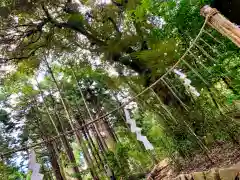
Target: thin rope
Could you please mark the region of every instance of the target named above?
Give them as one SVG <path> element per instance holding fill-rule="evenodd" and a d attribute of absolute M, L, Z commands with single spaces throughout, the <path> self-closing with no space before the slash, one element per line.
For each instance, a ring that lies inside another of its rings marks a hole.
<path fill-rule="evenodd" d="M 200 58 L 196 57 L 196 55 L 194 55 L 191 51 L 190 53 L 196 61 L 196 62 L 202 66 L 210 75 L 211 73 L 205 65 L 201 62 Z"/>
<path fill-rule="evenodd" d="M 180 103 L 187 112 L 189 111 L 186 104 L 181 100 L 173 90 L 163 78 L 162 81 L 168 88 L 172 93 L 174 96 Z"/>
<path fill-rule="evenodd" d="M 208 15 L 205 19 L 204 23 L 201 28 L 198 34 L 191 44 L 190 45 L 188 49 L 187 49 L 183 55 L 170 69 L 161 77 L 156 81 L 156 84 L 168 74 L 174 69 L 176 68 L 179 63 L 183 60 L 188 53 L 193 47 L 195 45 L 196 45 L 197 40 L 199 39 L 208 21 L 209 17 Z M 150 86 L 149 90 L 151 88 Z"/>
<path fill-rule="evenodd" d="M 209 36 L 218 43 L 224 46 L 225 48 L 225 45 L 219 40 L 207 31 L 206 30 L 202 31 Z"/>
<path fill-rule="evenodd" d="M 201 41 L 209 47 L 213 52 L 214 53 L 220 54 L 219 53 L 217 49 L 212 47 L 209 43 L 207 43 L 204 39 L 200 38 L 200 42 Z"/>
<path fill-rule="evenodd" d="M 199 146 L 203 148 L 204 151 L 205 149 L 205 152 L 209 152 L 209 150 L 202 141 L 197 135 L 188 123 L 183 119 L 184 120 L 182 120 L 185 125 L 188 129 L 191 134 L 197 139 Z M 153 89 L 151 87 L 151 90 L 156 97 L 159 102 L 159 103 L 164 109 L 168 114 L 170 118 L 171 117 L 177 124 L 179 123 L 178 119 L 174 117 L 168 108 L 164 105 L 159 96 L 155 93 Z M 209 158 L 210 160 L 212 159 L 210 158 Z"/>

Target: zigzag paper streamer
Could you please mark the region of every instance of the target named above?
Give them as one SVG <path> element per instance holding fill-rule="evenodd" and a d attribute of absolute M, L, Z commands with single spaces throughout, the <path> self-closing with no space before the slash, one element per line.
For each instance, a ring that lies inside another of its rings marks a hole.
<path fill-rule="evenodd" d="M 196 88 L 191 85 L 191 80 L 187 78 L 187 76 L 183 73 L 180 71 L 176 69 L 173 70 L 175 74 L 179 75 L 179 77 L 182 81 L 183 79 L 183 83 L 186 89 L 190 91 L 189 92 L 193 94 L 198 97 L 200 96 L 200 94 L 196 89 Z"/>
<path fill-rule="evenodd" d="M 145 148 L 148 150 L 152 150 L 154 149 L 153 145 L 149 142 L 146 136 L 141 135 L 141 128 L 138 128 L 136 125 L 136 123 L 134 119 L 131 119 L 130 114 L 127 108 L 124 109 L 126 120 L 127 123 L 130 124 L 130 129 L 132 133 L 136 133 L 137 139 L 137 140 L 142 142 L 143 143 Z"/>
<path fill-rule="evenodd" d="M 32 171 L 31 180 L 42 180 L 44 175 L 39 173 L 40 169 L 40 164 L 36 162 L 36 155 L 33 149 L 30 154 L 29 163 L 29 170 L 31 170 Z"/>

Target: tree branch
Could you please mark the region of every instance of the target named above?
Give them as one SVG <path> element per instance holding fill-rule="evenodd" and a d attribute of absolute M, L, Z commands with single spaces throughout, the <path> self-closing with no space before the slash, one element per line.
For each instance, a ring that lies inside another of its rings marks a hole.
<path fill-rule="evenodd" d="M 112 3 L 119 8 L 122 8 L 123 6 L 124 5 L 113 0 L 111 0 Z"/>
<path fill-rule="evenodd" d="M 106 44 L 105 42 L 99 39 L 85 30 L 84 28 L 81 28 L 77 26 L 72 25 L 74 24 L 67 23 L 65 22 L 61 23 L 53 19 L 44 5 L 42 5 L 42 9 L 43 9 L 47 17 L 48 21 L 54 25 L 55 26 L 61 29 L 61 28 L 65 28 L 73 30 L 79 33 L 80 33 L 88 38 L 91 42 L 96 44 L 100 46 L 105 46 Z"/>
<path fill-rule="evenodd" d="M 108 19 L 112 24 L 117 33 L 117 34 L 120 38 L 122 34 L 119 29 L 119 28 L 115 22 L 111 17 L 108 17 Z"/>
<path fill-rule="evenodd" d="M 40 45 L 42 46 L 38 46 L 36 49 L 32 50 L 27 56 L 14 57 L 10 58 L 5 59 L 7 58 L 0 58 L 0 63 L 6 63 L 7 61 L 16 60 L 20 60 L 27 59 L 34 55 L 36 52 L 38 50 L 44 46 L 45 45 Z"/>
<path fill-rule="evenodd" d="M 45 18 L 44 20 L 43 18 L 43 21 L 37 24 L 34 25 L 36 26 L 32 29 L 26 32 L 26 33 L 23 38 L 26 37 L 28 37 L 35 33 L 40 32 L 41 32 L 43 27 L 48 21 L 49 20 Z"/>

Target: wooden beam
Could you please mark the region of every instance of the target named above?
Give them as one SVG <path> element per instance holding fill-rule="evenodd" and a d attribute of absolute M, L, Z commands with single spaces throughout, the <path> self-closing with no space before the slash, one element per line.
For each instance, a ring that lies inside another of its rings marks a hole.
<path fill-rule="evenodd" d="M 227 37 L 234 43 L 239 47 L 240 47 L 240 29 L 238 26 L 231 22 L 221 14 L 218 10 L 207 5 L 201 9 L 201 15 L 208 19 L 208 24 L 219 32 L 223 35 Z"/>

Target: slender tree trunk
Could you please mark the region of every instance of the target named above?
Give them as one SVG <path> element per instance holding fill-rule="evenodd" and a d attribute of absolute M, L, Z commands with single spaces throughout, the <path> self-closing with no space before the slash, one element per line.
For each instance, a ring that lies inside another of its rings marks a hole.
<path fill-rule="evenodd" d="M 77 133 L 79 132 L 76 132 L 77 134 L 78 145 L 80 142 L 80 147 L 83 149 L 84 157 L 87 162 L 88 166 L 91 168 L 91 166 L 88 165 L 91 165 L 90 163 L 93 163 L 90 161 L 92 161 L 87 148 L 83 141 L 82 137 L 80 136 L 82 135 Z M 51 99 L 52 105 L 52 106 L 54 109 L 55 116 L 57 120 L 60 124 L 61 128 L 61 131 L 64 132 L 64 128 L 62 122 L 61 124 L 60 118 L 55 107 L 55 102 L 53 97 L 50 91 L 50 95 L 49 93 Z M 94 174 L 93 171 L 92 174 Z"/>
<path fill-rule="evenodd" d="M 49 111 L 48 107 L 44 99 L 43 93 L 38 83 L 38 87 L 40 91 L 41 96 L 43 100 L 44 106 L 47 112 L 47 114 L 51 122 L 54 127 L 54 128 L 57 133 L 57 135 L 61 137 L 62 138 L 60 138 L 64 148 L 67 154 L 69 160 L 72 164 L 76 164 L 76 160 L 75 159 L 74 155 L 72 151 L 72 149 L 68 141 L 66 136 L 64 135 L 60 136 L 60 134 L 59 129 L 58 129 L 56 124 L 52 116 Z M 79 169 L 77 166 L 77 165 L 73 167 L 74 172 L 79 175 L 80 173 Z M 58 123 L 60 126 L 62 128 L 62 124 L 60 120 L 61 119 L 56 118 L 58 121 Z M 78 176 L 77 178 L 78 180 L 82 180 L 82 178 Z M 64 132 L 63 129 L 60 130 L 63 132 Z M 54 112 L 56 113 L 55 110 Z"/>
<path fill-rule="evenodd" d="M 63 177 L 65 176 L 62 176 L 60 166 L 58 163 L 58 157 L 57 159 L 56 154 L 52 145 L 53 144 L 47 143 L 46 146 L 48 150 L 49 154 L 50 161 L 53 171 L 54 175 L 56 179 L 57 180 L 67 180 Z M 48 140 L 45 138 L 43 138 L 43 140 Z"/>
<path fill-rule="evenodd" d="M 93 168 L 93 162 L 85 143 L 84 142 L 82 135 L 80 131 L 76 131 L 75 134 L 77 137 L 78 144 L 79 144 L 83 151 L 84 157 L 86 161 L 88 166 L 90 169 L 91 173 L 94 177 L 98 175 L 93 175 L 96 174 L 94 170 L 93 171 L 94 166 Z M 55 105 L 54 101 L 55 102 L 53 97 L 51 93 L 50 92 L 50 96 L 52 101 L 52 106 L 55 110 L 55 115 L 59 122 L 60 120 L 60 118 L 58 114 L 56 113 L 57 111 L 55 108 L 54 103 Z M 63 130 L 63 125 L 61 124 L 62 132 Z"/>
<path fill-rule="evenodd" d="M 74 130 L 74 122 L 73 117 L 71 117 L 69 110 L 65 101 L 63 97 L 63 95 L 60 89 L 59 85 L 57 81 L 49 64 L 45 58 L 45 60 L 46 64 L 53 81 L 59 93 L 60 99 L 62 104 L 67 118 L 72 130 Z M 87 163 L 91 173 L 94 179 L 99 179 L 92 165 L 92 161 L 90 156 L 89 155 L 88 151 L 83 141 L 82 135 L 77 131 L 74 131 L 75 137 L 76 135 L 76 141 L 77 139 L 78 143 L 82 149 L 83 151 L 84 157 Z"/>
<path fill-rule="evenodd" d="M 226 77 L 222 77 L 222 79 L 229 89 L 232 90 L 233 93 L 237 95 L 240 93 L 236 90 L 235 89 L 231 84 L 232 83 L 228 81 L 230 81 L 230 79 Z"/>
<path fill-rule="evenodd" d="M 76 83 L 78 87 L 78 89 L 80 93 L 84 103 L 86 109 L 88 113 L 89 117 L 91 120 L 92 121 L 95 119 L 93 118 L 91 113 L 89 109 L 84 96 L 80 86 L 79 87 L 79 83 L 75 73 L 71 65 L 71 70 L 75 80 L 76 80 Z M 97 127 L 96 122 L 95 123 L 94 121 L 93 126 L 95 133 L 96 131 L 97 139 L 103 148 L 105 152 L 106 151 L 107 151 L 108 148 L 103 138 L 102 138 L 100 133 Z"/>
<path fill-rule="evenodd" d="M 116 141 L 114 134 L 109 124 L 106 119 L 107 118 L 103 118 L 101 121 L 97 122 L 97 128 L 101 130 L 101 132 L 104 132 L 104 137 L 106 140 L 105 139 L 107 147 L 112 151 L 115 151 Z M 100 114 L 100 115 L 101 116 L 103 113 Z"/>
<path fill-rule="evenodd" d="M 42 121 L 40 117 L 39 118 L 37 117 L 36 119 L 36 124 L 40 131 L 43 141 L 47 143 L 45 143 L 46 148 L 47 147 L 50 157 L 49 155 L 50 159 L 50 160 L 56 180 L 65 180 L 61 173 L 60 167 L 58 163 L 58 158 L 56 157 L 56 153 L 54 148 L 51 142 L 50 143 L 46 142 L 48 139 L 47 136 L 48 133 L 46 132 L 47 128 L 45 126 L 44 128 L 44 123 Z M 36 113 L 35 111 L 36 115 L 37 116 L 37 111 Z M 35 102 L 37 102 L 36 100 L 35 98 Z"/>
<path fill-rule="evenodd" d="M 104 168 L 104 163 L 103 165 L 102 160 L 96 147 L 89 132 L 87 127 L 83 127 L 82 131 L 85 138 L 89 143 L 90 144 L 90 148 L 92 153 L 92 155 L 94 158 L 100 170 L 100 167 Z M 79 117 L 80 118 L 76 118 L 77 121 L 79 126 L 81 126 L 85 124 L 86 122 L 82 116 L 82 114 L 80 108 L 78 104 L 75 99 L 75 102 L 77 109 Z"/>
<path fill-rule="evenodd" d="M 95 155 L 94 152 L 96 153 L 96 157 L 94 158 L 97 160 L 95 161 L 100 163 L 100 164 L 99 168 L 101 165 L 103 170 L 104 168 L 104 163 L 106 163 L 106 161 L 103 148 L 102 144 L 98 144 L 101 146 L 99 146 L 102 151 L 102 156 L 104 157 L 101 157 L 101 156 L 98 149 L 97 148 L 92 138 L 90 132 L 89 134 L 89 130 L 86 126 L 85 128 L 84 126 L 83 131 L 85 130 L 86 134 L 85 138 L 90 140 L 90 143 L 92 147 L 92 151 L 94 155 L 93 156 Z M 82 116 L 83 113 L 81 111 L 79 106 L 76 101 L 75 101 L 79 115 L 80 116 L 79 121 L 78 120 L 80 126 L 86 123 L 85 119 Z M 99 143 L 99 139 L 97 139 L 97 143 Z M 106 173 L 105 170 L 104 172 Z"/>
<path fill-rule="evenodd" d="M 58 163 L 58 156 L 57 158 L 55 151 L 54 153 L 54 149 L 53 144 L 49 143 L 51 144 L 48 144 L 48 150 L 51 155 L 50 156 L 50 160 L 53 170 L 54 174 L 56 178 L 56 180 L 68 180 L 63 177 L 65 176 L 62 176 L 61 171 L 60 165 Z"/>

